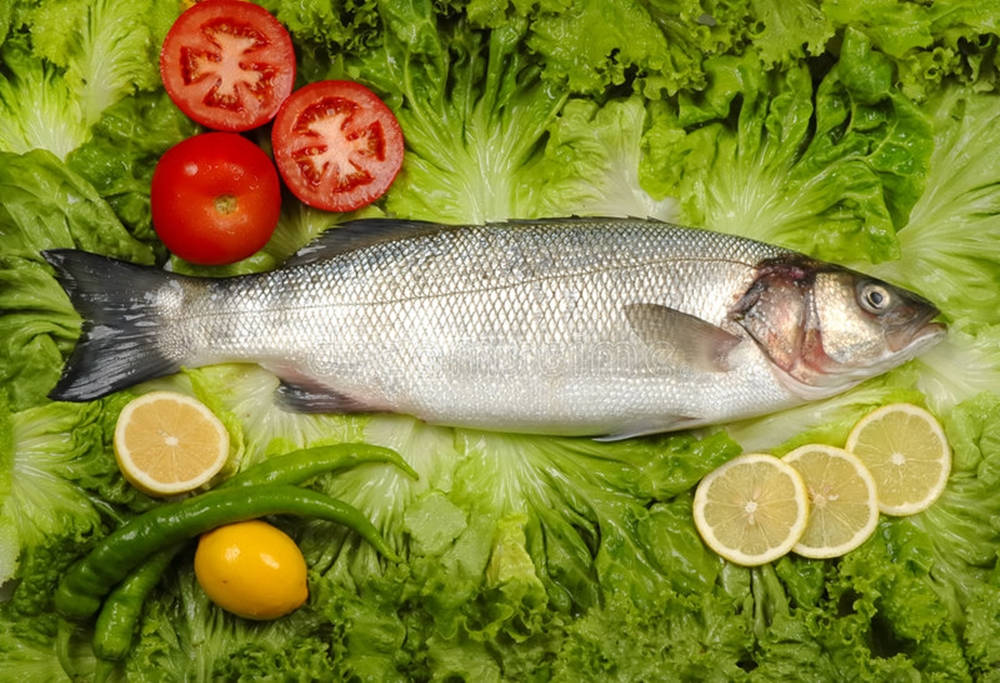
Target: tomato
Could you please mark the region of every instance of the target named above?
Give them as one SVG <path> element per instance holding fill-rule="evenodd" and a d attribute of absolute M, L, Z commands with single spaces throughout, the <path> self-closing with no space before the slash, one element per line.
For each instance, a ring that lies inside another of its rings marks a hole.
<path fill-rule="evenodd" d="M 167 151 L 161 158 L 154 171 L 151 188 L 151 206 L 154 229 L 169 250 L 184 259 L 199 264 L 216 265 L 234 262 L 253 254 L 268 241 L 279 219 L 281 200 L 280 182 L 273 164 L 265 152 L 244 137 L 234 133 L 205 133 L 184 140 Z"/>
<path fill-rule="evenodd" d="M 291 39 L 287 31 L 273 15 L 257 5 L 241 0 L 204 0 L 182 13 L 166 35 L 160 55 L 160 70 L 165 89 L 171 98 L 186 115 L 209 128 L 227 131 L 244 131 L 260 126 L 272 119 L 285 98 L 292 92 L 295 76 L 295 57 Z"/>
<path fill-rule="evenodd" d="M 347 81 L 320 81 L 308 85 L 294 92 L 280 108 L 272 127 L 272 144 L 277 167 L 287 186 L 304 203 L 323 210 L 343 212 L 355 210 L 371 203 L 386 192 L 401 168 L 404 149 L 403 133 L 393 113 L 371 90 L 358 83 Z"/>
<path fill-rule="evenodd" d="M 308 597 L 307 568 L 303 555 L 293 540 L 280 530 L 258 519 L 220 527 L 200 537 L 194 560 L 196 578 L 208 597 L 217 605 L 241 617 L 260 620 L 278 618 L 300 607 Z"/>

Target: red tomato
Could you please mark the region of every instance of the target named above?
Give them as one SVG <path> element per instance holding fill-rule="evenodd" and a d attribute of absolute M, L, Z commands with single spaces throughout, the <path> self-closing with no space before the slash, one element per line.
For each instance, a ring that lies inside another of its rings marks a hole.
<path fill-rule="evenodd" d="M 401 168 L 404 149 L 403 133 L 393 113 L 372 91 L 360 84 L 348 81 L 319 81 L 295 91 L 280 108 L 272 127 L 272 143 L 276 165 L 287 186 L 304 203 L 324 210 L 343 212 L 355 210 L 369 204 L 386 192 Z"/>
<path fill-rule="evenodd" d="M 260 126 L 272 119 L 285 98 L 292 92 L 295 76 L 295 57 L 291 39 L 286 29 L 266 10 L 254 4 L 240 0 L 206 0 L 195 5 L 180 15 L 167 34 L 160 54 L 160 72 L 167 93 L 186 115 L 209 128 L 228 131 L 244 131 Z"/>
<path fill-rule="evenodd" d="M 190 262 L 208 265 L 231 263 L 253 254 L 268 241 L 279 219 L 281 199 L 278 175 L 268 155 L 252 142 L 235 133 L 206 133 L 186 139 L 168 150 L 161 158 L 154 171 L 151 187 L 151 212 L 155 231 L 170 251 Z"/>

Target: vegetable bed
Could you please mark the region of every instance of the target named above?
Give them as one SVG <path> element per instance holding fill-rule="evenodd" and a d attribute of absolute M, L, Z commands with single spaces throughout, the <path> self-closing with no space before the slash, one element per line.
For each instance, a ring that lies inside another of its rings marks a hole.
<path fill-rule="evenodd" d="M 150 187 L 154 167 L 169 147 L 204 130 L 176 107 L 160 83 L 158 51 L 182 4 L 149 0 L 18 0 L 0 5 L 0 586 L 0 680 L 93 678 L 92 621 L 67 627 L 52 605 L 58 585 L 71 566 L 128 521 L 163 505 L 124 481 L 111 448 L 117 416 L 130 399 L 155 387 L 195 395 L 221 419 L 231 439 L 224 477 L 297 449 L 360 441 L 394 449 L 416 473 L 374 460 L 312 478 L 306 485 L 360 510 L 400 558 L 380 554 L 351 529 L 311 518 L 268 517 L 300 546 L 308 567 L 309 599 L 292 614 L 266 623 L 241 619 L 213 606 L 194 579 L 194 543 L 182 547 L 146 598 L 130 653 L 109 673 L 113 680 L 1000 680 L 1000 54 L 1000 7 L 990 2 L 624 0 L 536 1 L 267 0 L 262 2 L 292 34 L 299 86 L 326 79 L 360 82 L 379 96 L 398 119 L 407 144 L 402 169 L 383 198 L 350 214 L 312 209 L 285 191 L 276 232 L 260 251 L 227 266 L 197 266 L 169 254 L 151 226 Z M 253 365 L 196 368 L 85 404 L 48 401 L 82 323 L 39 253 L 72 247 L 191 274 L 223 276 L 271 269 L 323 231 L 352 218 L 384 215 L 452 223 L 573 215 L 651 216 L 753 237 L 862 270 L 920 292 L 941 308 L 949 337 L 925 356 L 838 397 L 749 422 L 614 443 L 434 427 L 404 416 L 301 415 L 275 404 L 276 378 Z M 878 406 L 899 401 L 922 404 L 941 419 L 953 452 L 950 480 L 936 504 L 911 518 L 882 516 L 873 537 L 843 557 L 816 561 L 792 554 L 752 570 L 725 562 L 703 544 L 691 519 L 693 489 L 704 475 L 745 451 L 787 452 L 807 442 L 842 446 L 856 420 Z M 267 126 L 244 134 L 270 152 Z"/>

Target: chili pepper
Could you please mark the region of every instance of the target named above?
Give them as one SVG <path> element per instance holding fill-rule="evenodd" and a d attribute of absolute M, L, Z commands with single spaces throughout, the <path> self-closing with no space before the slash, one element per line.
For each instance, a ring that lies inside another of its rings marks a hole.
<path fill-rule="evenodd" d="M 145 599 L 157 583 L 171 561 L 183 546 L 179 544 L 158 552 L 145 560 L 120 583 L 114 589 L 105 600 L 97 619 L 93 641 L 93 649 L 96 656 L 101 659 L 115 661 L 123 659 L 130 649 L 135 625 L 141 612 Z"/>
<path fill-rule="evenodd" d="M 415 479 L 419 476 L 396 452 L 389 449 L 367 444 L 347 443 L 303 449 L 279 456 L 274 456 L 236 475 L 217 488 L 269 484 L 297 484 L 319 474 L 369 462 L 385 462 L 393 464 Z M 136 624 L 141 614 L 145 599 L 158 582 L 172 559 L 182 546 L 178 545 L 153 555 L 142 563 L 109 594 L 102 607 L 95 626 L 93 649 L 99 659 L 112 662 L 123 659 L 130 650 Z"/>
<path fill-rule="evenodd" d="M 321 493 L 291 485 L 238 486 L 212 491 L 178 502 L 165 504 L 133 519 L 107 536 L 85 557 L 74 565 L 64 577 L 55 595 L 55 606 L 60 613 L 70 618 L 84 619 L 97 612 L 105 595 L 146 558 L 157 551 L 223 525 L 273 514 L 295 514 L 314 517 L 340 523 L 354 530 L 386 557 L 394 561 L 399 559 L 369 520 L 356 508 Z"/>
<path fill-rule="evenodd" d="M 418 475 L 400 455 L 391 449 L 368 444 L 356 443 L 344 443 L 303 449 L 286 454 L 270 457 L 237 474 L 215 488 L 219 489 L 236 486 L 271 484 L 297 484 L 321 473 L 342 469 L 369 462 L 379 462 L 390 463 L 402 470 L 413 479 L 419 479 Z"/>

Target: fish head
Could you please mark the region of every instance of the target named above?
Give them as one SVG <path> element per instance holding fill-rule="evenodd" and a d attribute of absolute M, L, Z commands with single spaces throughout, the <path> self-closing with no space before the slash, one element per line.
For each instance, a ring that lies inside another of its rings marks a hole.
<path fill-rule="evenodd" d="M 941 339 L 946 327 L 934 320 L 940 313 L 933 304 L 914 293 L 869 276 L 843 268 L 803 258 L 762 264 L 757 278 L 734 309 L 734 317 L 758 344 L 774 366 L 780 381 L 793 393 L 805 399 L 820 398 L 836 394 L 866 379 L 883 373 L 918 355 Z"/>

